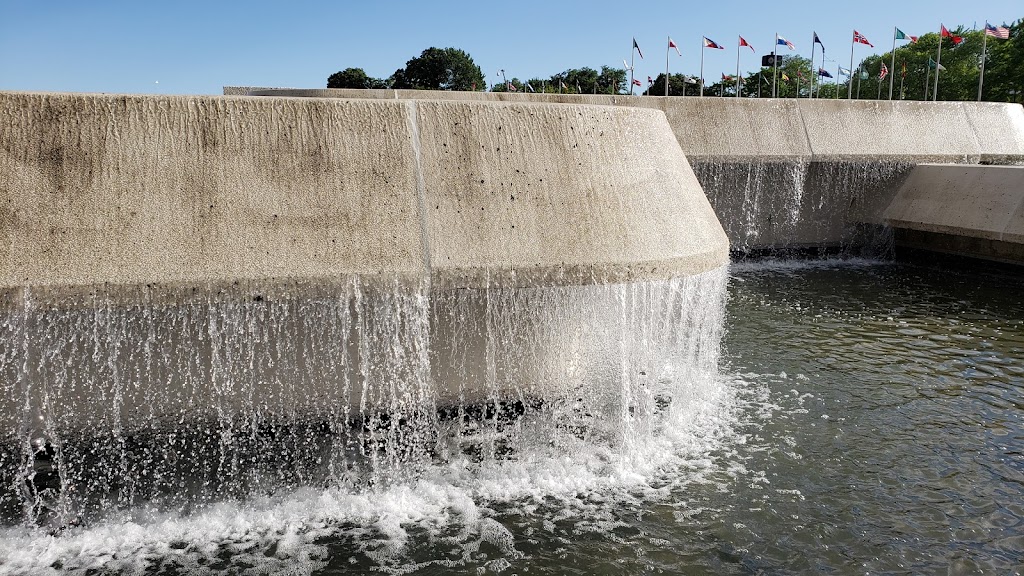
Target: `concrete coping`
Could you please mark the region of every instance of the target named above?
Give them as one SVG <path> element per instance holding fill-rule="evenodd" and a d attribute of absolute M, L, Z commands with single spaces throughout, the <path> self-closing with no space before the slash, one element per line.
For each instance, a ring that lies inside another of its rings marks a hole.
<path fill-rule="evenodd" d="M 358 276 L 367 279 L 428 281 L 439 288 L 657 280 L 715 269 L 728 263 L 728 241 L 661 111 L 571 104 L 560 106 L 523 102 L 474 102 L 265 97 L 229 97 L 0 93 L 0 115 L 10 120 L 0 127 L 0 185 L 10 202 L 0 209 L 0 288 L 215 283 L 235 280 L 310 281 Z"/>
<path fill-rule="evenodd" d="M 258 89 L 249 94 L 355 98 L 441 98 L 454 100 L 567 103 L 653 108 L 664 111 L 685 155 L 692 161 L 722 161 L 725 157 L 743 162 L 833 162 L 871 162 L 875 161 L 1024 164 L 1024 108 L 1018 104 L 961 102 L 938 102 L 855 100 L 636 96 L 573 94 L 537 94 L 395 90 L 310 89 Z"/>

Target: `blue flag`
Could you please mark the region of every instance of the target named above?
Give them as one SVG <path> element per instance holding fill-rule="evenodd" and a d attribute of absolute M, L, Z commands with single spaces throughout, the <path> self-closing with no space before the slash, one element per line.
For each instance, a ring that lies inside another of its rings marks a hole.
<path fill-rule="evenodd" d="M 828 71 L 823 68 L 819 68 L 818 73 L 819 76 L 822 77 L 833 78 L 833 77 Z"/>
<path fill-rule="evenodd" d="M 813 42 L 818 44 L 822 46 L 822 50 L 824 53 L 825 49 L 816 32 L 814 32 L 813 37 Z"/>

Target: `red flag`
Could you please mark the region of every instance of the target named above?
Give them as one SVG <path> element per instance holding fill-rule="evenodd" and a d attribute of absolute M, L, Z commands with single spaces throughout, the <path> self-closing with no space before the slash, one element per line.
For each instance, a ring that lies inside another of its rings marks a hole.
<path fill-rule="evenodd" d="M 635 85 L 639 87 L 640 86 L 642 86 L 642 84 L 640 80 L 634 78 L 632 82 Z"/>
<path fill-rule="evenodd" d="M 940 24 L 940 31 L 941 37 L 951 37 L 952 35 L 945 27 L 945 26 Z"/>
<path fill-rule="evenodd" d="M 741 36 L 739 38 L 739 45 L 740 47 L 747 46 L 745 47 L 750 47 L 752 51 L 756 52 L 754 48 Z"/>
<path fill-rule="evenodd" d="M 681 52 L 680 52 L 678 47 L 671 38 L 669 38 L 668 47 L 670 48 L 674 48 L 677 52 L 678 55 L 681 56 Z"/>
<path fill-rule="evenodd" d="M 912 43 L 917 43 L 919 37 L 917 36 L 908 36 Z"/>
<path fill-rule="evenodd" d="M 648 81 L 649 85 L 653 85 L 654 81 L 649 75 L 648 77 Z"/>
<path fill-rule="evenodd" d="M 865 36 L 858 32 L 859 31 L 854 30 L 853 41 L 857 43 L 860 43 L 868 45 L 873 48 L 873 44 L 871 44 Z"/>
<path fill-rule="evenodd" d="M 881 65 L 880 73 L 879 76 L 879 80 L 883 80 L 887 75 L 889 71 L 884 61 Z"/>

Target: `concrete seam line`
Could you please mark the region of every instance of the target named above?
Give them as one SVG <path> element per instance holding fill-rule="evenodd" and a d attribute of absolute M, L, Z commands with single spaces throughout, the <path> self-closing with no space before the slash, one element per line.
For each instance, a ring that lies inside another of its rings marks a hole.
<path fill-rule="evenodd" d="M 962 103 L 957 103 L 957 108 L 964 118 L 965 122 L 971 129 L 971 133 L 974 138 L 975 151 L 976 155 L 975 159 L 965 158 L 963 162 L 974 164 L 979 162 L 983 156 L 982 138 L 978 132 L 978 128 L 967 110 L 967 107 Z"/>
<path fill-rule="evenodd" d="M 808 158 L 808 165 L 815 161 L 817 154 L 813 148 L 812 143 L 807 126 L 807 122 L 804 116 L 804 107 L 797 103 L 796 108 L 803 129 L 809 155 Z"/>
<path fill-rule="evenodd" d="M 423 253 L 425 273 L 427 278 L 428 286 L 431 282 L 432 274 L 431 257 L 427 216 L 427 207 L 425 193 L 425 184 L 422 166 L 420 134 L 418 124 L 418 106 L 414 100 L 407 100 L 406 105 L 410 130 L 411 143 L 413 148 L 414 168 L 416 179 L 417 205 L 420 212 L 419 216 L 421 231 L 421 241 Z"/>

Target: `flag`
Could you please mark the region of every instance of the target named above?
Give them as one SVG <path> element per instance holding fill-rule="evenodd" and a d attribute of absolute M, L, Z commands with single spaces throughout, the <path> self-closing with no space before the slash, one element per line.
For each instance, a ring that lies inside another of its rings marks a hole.
<path fill-rule="evenodd" d="M 654 81 L 651 76 L 648 76 L 648 83 L 649 85 L 653 85 Z"/>
<path fill-rule="evenodd" d="M 510 82 L 508 84 L 508 89 L 513 92 L 517 91 L 517 89 L 515 85 Z"/>
<path fill-rule="evenodd" d="M 633 40 L 633 49 L 635 49 L 638 53 L 640 56 L 643 60 L 643 56 L 637 43 L 634 37 Z"/>
<path fill-rule="evenodd" d="M 1010 33 L 1009 29 L 1003 26 L 995 27 L 987 23 L 986 22 L 985 31 L 986 35 L 1001 39 L 1008 39 Z"/>
<path fill-rule="evenodd" d="M 534 88 L 532 86 L 528 81 L 525 85 L 526 89 L 530 92 L 535 92 Z"/>
<path fill-rule="evenodd" d="M 576 85 L 577 93 L 582 93 L 582 91 L 579 83 L 577 80 Z"/>
<path fill-rule="evenodd" d="M 560 81 L 560 87 L 565 90 L 568 90 L 568 88 L 564 81 Z"/>
<path fill-rule="evenodd" d="M 822 77 L 833 78 L 833 77 L 828 71 L 823 68 L 819 68 L 818 73 L 819 77 Z"/>
<path fill-rule="evenodd" d="M 824 53 L 825 49 L 816 32 L 814 32 L 813 38 L 814 36 L 813 42 L 818 44 L 822 46 L 822 50 Z"/>
<path fill-rule="evenodd" d="M 801 70 L 797 70 L 797 74 L 799 78 L 803 78 L 802 72 Z"/>
<path fill-rule="evenodd" d="M 781 77 L 783 81 L 789 81 L 790 79 L 786 73 L 782 73 Z"/>
<path fill-rule="evenodd" d="M 913 36 L 907 35 L 900 29 L 896 28 L 896 32 L 895 39 L 900 40 L 909 40 L 913 43 L 916 43 L 918 39 L 918 36 Z"/>
<path fill-rule="evenodd" d="M 953 34 L 947 29 L 946 29 L 944 25 L 940 25 L 940 31 L 941 37 L 948 37 L 953 41 L 954 46 L 958 45 L 964 41 L 964 38 Z"/>
<path fill-rule="evenodd" d="M 901 78 L 906 78 L 907 68 L 905 59 L 902 63 L 901 72 Z"/>
<path fill-rule="evenodd" d="M 694 84 L 694 85 L 698 84 L 698 80 L 696 77 L 684 76 L 684 82 L 688 84 Z"/>
<path fill-rule="evenodd" d="M 745 46 L 751 48 L 752 52 L 756 52 L 754 48 L 741 36 L 739 38 L 739 46 L 741 47 Z"/>
<path fill-rule="evenodd" d="M 871 77 L 870 76 L 866 69 L 861 69 L 859 74 L 861 79 L 863 80 L 867 80 Z"/>
<path fill-rule="evenodd" d="M 795 50 L 795 47 L 793 43 L 780 36 L 778 38 L 777 45 L 783 45 L 787 46 L 790 50 Z"/>
<path fill-rule="evenodd" d="M 677 52 L 678 55 L 681 56 L 681 52 L 680 52 L 678 47 L 670 37 L 668 43 L 668 48 L 674 48 Z"/>
<path fill-rule="evenodd" d="M 724 47 L 711 40 L 705 36 L 703 39 L 703 45 L 705 48 L 709 48 L 724 49 Z"/>
<path fill-rule="evenodd" d="M 632 82 L 633 84 L 639 87 L 643 85 L 642 84 L 640 80 L 634 78 Z"/>
<path fill-rule="evenodd" d="M 859 31 L 854 30 L 853 41 L 856 43 L 860 43 L 865 44 L 871 47 L 875 47 L 868 40 L 865 36 L 858 32 Z"/>
<path fill-rule="evenodd" d="M 733 77 L 731 75 L 727 75 L 723 73 L 722 74 L 722 81 L 729 81 L 733 80 Z"/>
<path fill-rule="evenodd" d="M 839 70 L 838 68 L 839 73 L 848 77 L 850 77 L 852 72 L 848 69 L 844 69 L 846 68 L 839 67 Z"/>
<path fill-rule="evenodd" d="M 889 71 L 884 61 L 881 65 L 879 76 L 879 80 L 883 80 L 888 74 Z"/>
<path fill-rule="evenodd" d="M 928 62 L 929 68 L 935 69 L 937 62 L 930 57 L 929 56 Z M 943 71 L 946 69 L 945 67 L 940 64 L 938 66 L 938 70 Z"/>

